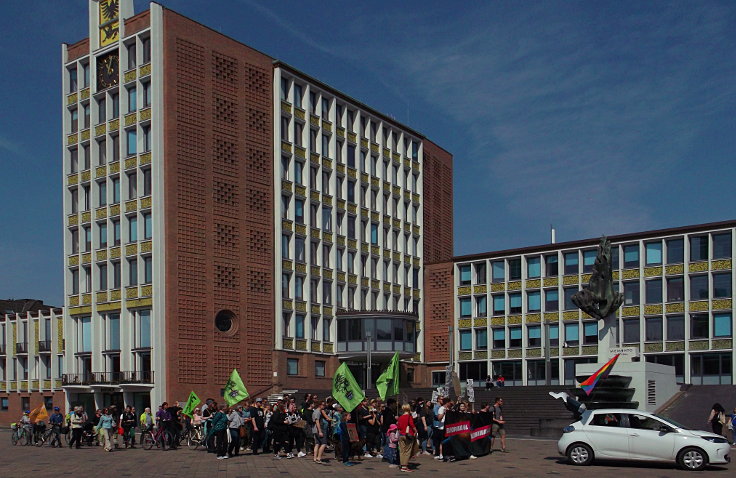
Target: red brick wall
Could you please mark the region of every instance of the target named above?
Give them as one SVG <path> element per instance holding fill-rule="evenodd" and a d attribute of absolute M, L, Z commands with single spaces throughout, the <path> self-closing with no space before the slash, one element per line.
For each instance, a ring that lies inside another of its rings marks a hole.
<path fill-rule="evenodd" d="M 453 302 L 453 262 L 448 262 L 425 265 L 424 277 L 425 291 L 425 324 L 424 328 L 425 362 L 447 362 L 449 358 L 448 337 L 448 328 L 452 323 L 454 313 Z"/>
<path fill-rule="evenodd" d="M 65 399 L 63 390 L 54 392 L 42 392 L 19 393 L 13 392 L 4 394 L 0 393 L 0 397 L 8 398 L 8 410 L 0 410 L 0 426 L 6 427 L 11 423 L 17 422 L 20 418 L 24 410 L 21 407 L 22 397 L 30 397 L 30 409 L 34 409 L 43 403 L 44 397 L 49 396 L 53 396 L 53 405 L 60 407 L 62 413 L 65 413 Z M 51 409 L 48 413 L 51 414 Z"/>
<path fill-rule="evenodd" d="M 68 57 L 67 61 L 69 62 L 77 59 L 88 54 L 89 52 L 89 40 L 90 39 L 86 38 L 74 44 L 69 46 L 67 50 Z"/>
<path fill-rule="evenodd" d="M 150 26 L 150 9 L 142 12 L 124 20 L 124 33 L 125 37 L 126 37 L 143 30 Z"/>
<path fill-rule="evenodd" d="M 202 396 L 219 396 L 231 370 L 237 367 L 248 389 L 255 392 L 271 386 L 274 367 L 273 356 L 273 248 L 272 59 L 174 12 L 164 9 L 164 51 L 165 178 L 167 390 L 167 400 L 185 400 L 192 388 Z M 224 308 L 237 315 L 237 331 L 225 335 L 214 327 L 214 316 Z"/>
<path fill-rule="evenodd" d="M 423 143 L 424 154 L 423 209 L 423 255 L 425 264 L 438 262 L 449 261 L 453 255 L 453 160 L 452 155 L 430 141 L 425 139 Z"/>

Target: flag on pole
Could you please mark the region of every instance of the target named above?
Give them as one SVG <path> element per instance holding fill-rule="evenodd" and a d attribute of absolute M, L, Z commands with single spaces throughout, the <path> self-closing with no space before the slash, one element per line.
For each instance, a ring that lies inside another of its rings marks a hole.
<path fill-rule="evenodd" d="M 191 391 L 188 399 L 182 411 L 183 414 L 191 417 L 194 410 L 201 401 L 200 399 L 194 391 Z"/>
<path fill-rule="evenodd" d="M 381 400 L 385 400 L 387 395 L 392 396 L 399 394 L 399 378 L 400 374 L 399 353 L 395 352 L 387 368 L 378 378 L 376 382 L 376 387 L 379 393 Z"/>
<path fill-rule="evenodd" d="M 248 392 L 241 378 L 236 369 L 233 369 L 228 381 L 225 386 L 224 394 L 224 398 L 229 407 L 249 397 Z"/>
<path fill-rule="evenodd" d="M 350 412 L 356 408 L 365 397 L 361 389 L 348 367 L 346 363 L 342 363 L 335 373 L 333 378 L 332 395 L 345 410 L 345 411 Z"/>
<path fill-rule="evenodd" d="M 620 354 L 617 354 L 598 370 L 584 381 L 579 384 L 583 390 L 589 396 L 597 384 L 599 380 L 608 376 L 610 372 L 617 360 Z"/>
<path fill-rule="evenodd" d="M 44 404 L 40 404 L 37 408 L 33 409 L 29 415 L 29 419 L 30 419 L 32 423 L 35 423 L 48 420 L 49 417 Z"/>

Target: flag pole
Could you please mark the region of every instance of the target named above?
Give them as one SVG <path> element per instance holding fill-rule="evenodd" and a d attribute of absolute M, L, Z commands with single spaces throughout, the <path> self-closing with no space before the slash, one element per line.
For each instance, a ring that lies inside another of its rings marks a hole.
<path fill-rule="evenodd" d="M 372 370 L 372 331 L 366 331 L 367 349 L 367 370 L 366 387 L 366 391 L 371 388 Z"/>

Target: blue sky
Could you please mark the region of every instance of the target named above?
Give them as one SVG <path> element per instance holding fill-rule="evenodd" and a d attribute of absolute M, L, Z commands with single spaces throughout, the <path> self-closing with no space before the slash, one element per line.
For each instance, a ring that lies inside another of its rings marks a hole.
<path fill-rule="evenodd" d="M 465 254 L 548 242 L 550 224 L 556 225 L 559 241 L 735 218 L 736 122 L 736 2 L 442 2 L 436 1 L 350 2 L 163 0 L 162 4 L 290 64 L 424 133 L 455 156 L 455 254 Z M 82 0 L 48 1 L 7 0 L 3 2 L 0 88 L 4 114 L 0 115 L 0 297 L 32 297 L 62 304 L 62 216 L 60 44 L 87 37 L 87 2 Z M 145 10 L 147 2 L 135 1 L 136 11 Z"/>

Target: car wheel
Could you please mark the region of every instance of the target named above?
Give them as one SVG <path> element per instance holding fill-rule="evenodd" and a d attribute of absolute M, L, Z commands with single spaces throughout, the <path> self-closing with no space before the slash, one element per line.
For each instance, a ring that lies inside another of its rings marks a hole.
<path fill-rule="evenodd" d="M 567 449 L 567 456 L 570 463 L 577 466 L 586 466 L 591 464 L 593 460 L 593 451 L 589 445 L 582 443 L 575 443 Z"/>
<path fill-rule="evenodd" d="M 702 449 L 694 447 L 688 447 L 680 451 L 677 456 L 677 462 L 680 467 L 686 470 L 693 471 L 699 471 L 705 468 L 707 464 L 707 455 Z"/>

